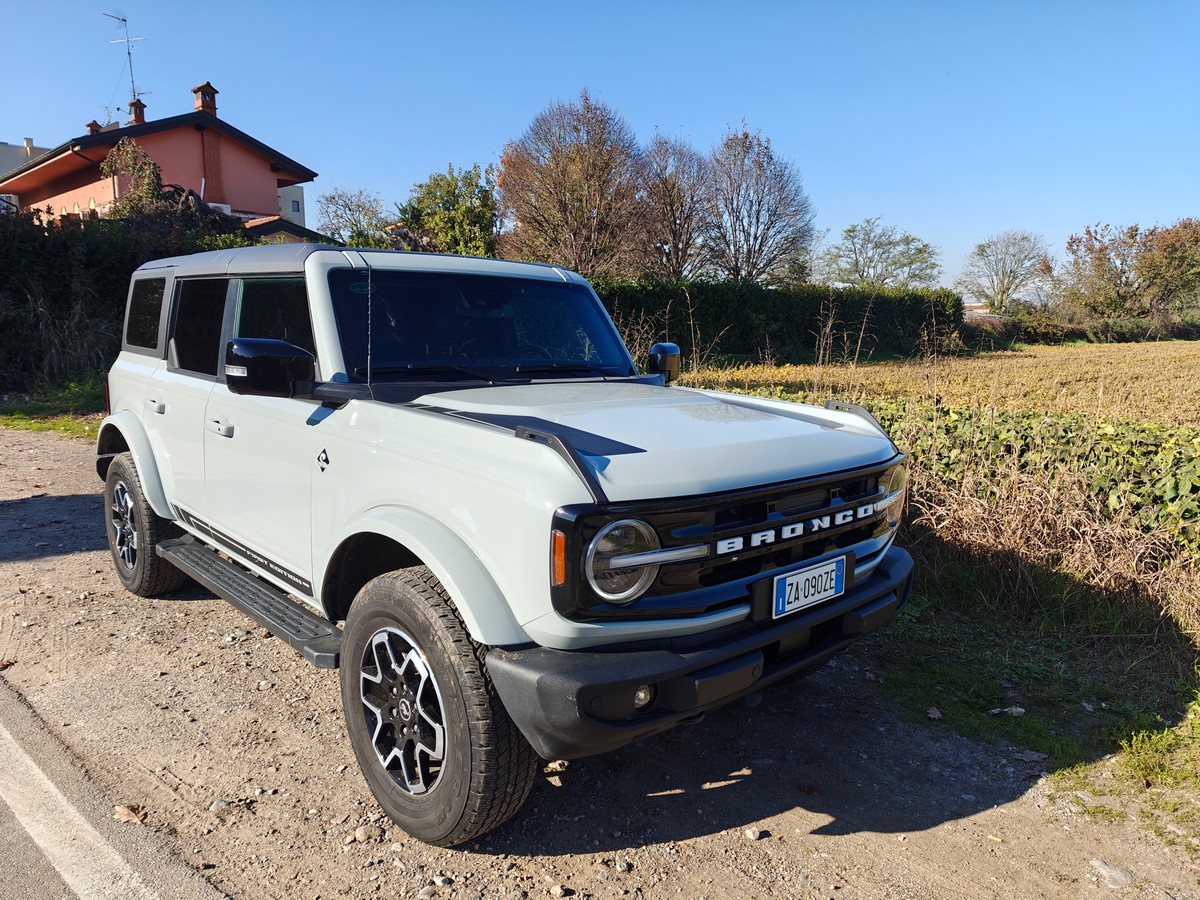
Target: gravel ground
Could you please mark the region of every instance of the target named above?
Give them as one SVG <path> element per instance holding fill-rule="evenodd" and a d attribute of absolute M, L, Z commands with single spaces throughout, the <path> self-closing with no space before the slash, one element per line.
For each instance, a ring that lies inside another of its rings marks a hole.
<path fill-rule="evenodd" d="M 939 723 L 903 721 L 878 696 L 884 672 L 845 656 L 815 676 L 774 686 L 696 724 L 591 760 L 550 763 L 523 811 L 506 826 L 455 851 L 432 848 L 410 839 L 383 817 L 360 776 L 344 731 L 335 673 L 316 669 L 229 606 L 197 588 L 163 600 L 142 600 L 121 589 L 105 546 L 101 492 L 90 445 L 54 435 L 0 430 L 0 663 L 14 661 L 1 672 L 76 756 L 113 803 L 145 807 L 146 823 L 230 897 L 318 898 L 384 896 L 430 898 L 652 897 L 1011 898 L 1147 897 L 1200 900 L 1200 868 L 1129 821 L 1104 822 L 1076 815 L 1071 799 L 1053 796 L 1041 763 L 1021 762 L 1019 748 L 976 744 Z"/>

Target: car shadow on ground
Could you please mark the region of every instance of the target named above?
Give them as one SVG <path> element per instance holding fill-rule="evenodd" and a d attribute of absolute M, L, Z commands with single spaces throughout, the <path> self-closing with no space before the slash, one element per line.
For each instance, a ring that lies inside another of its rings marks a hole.
<path fill-rule="evenodd" d="M 107 548 L 102 494 L 92 494 L 57 495 L 46 493 L 27 497 L 0 501 L 0 530 L 6 537 L 0 544 L 0 562 L 19 562 Z"/>
<path fill-rule="evenodd" d="M 925 830 L 1016 799 L 1041 775 L 1039 767 L 1013 759 L 1011 749 L 977 744 L 943 727 L 902 721 L 878 697 L 861 666 L 844 656 L 815 676 L 774 685 L 750 699 L 710 714 L 702 723 L 679 728 L 605 756 L 574 761 L 539 784 L 521 815 L 510 825 L 464 848 L 487 853 L 546 854 L 617 851 L 644 844 L 658 844 L 751 827 L 770 833 L 773 818 L 789 812 L 787 829 L 809 834 L 901 833 Z"/>

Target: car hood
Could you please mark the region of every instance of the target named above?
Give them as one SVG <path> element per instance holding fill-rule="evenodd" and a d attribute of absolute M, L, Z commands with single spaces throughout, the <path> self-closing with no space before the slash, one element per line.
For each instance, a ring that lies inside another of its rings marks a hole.
<path fill-rule="evenodd" d="M 838 472 L 884 462 L 896 455 L 896 447 L 871 422 L 852 413 L 733 394 L 631 383 L 579 382 L 494 387 L 427 394 L 415 403 L 455 417 L 506 428 L 524 427 L 556 433 L 571 444 L 611 501 L 691 496 Z"/>

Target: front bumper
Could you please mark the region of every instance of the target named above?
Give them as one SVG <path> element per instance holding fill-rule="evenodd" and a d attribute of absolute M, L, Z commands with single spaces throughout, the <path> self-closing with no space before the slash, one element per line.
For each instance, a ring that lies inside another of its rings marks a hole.
<path fill-rule="evenodd" d="M 572 759 L 603 753 L 661 731 L 795 673 L 815 668 L 856 640 L 889 622 L 908 600 L 914 563 L 906 551 L 892 546 L 869 577 L 842 597 L 780 619 L 761 622 L 695 646 L 628 645 L 621 650 L 567 651 L 539 647 L 523 650 L 492 649 L 487 656 L 488 671 L 511 717 L 538 753 L 545 759 Z M 639 685 L 653 685 L 655 700 L 643 710 L 634 709 L 633 696 Z"/>

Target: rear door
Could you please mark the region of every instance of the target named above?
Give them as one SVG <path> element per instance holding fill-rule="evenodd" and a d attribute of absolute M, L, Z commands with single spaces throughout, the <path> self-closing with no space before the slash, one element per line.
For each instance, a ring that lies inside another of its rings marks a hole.
<path fill-rule="evenodd" d="M 203 509 L 205 490 L 204 450 L 205 407 L 216 380 L 229 283 L 226 278 L 176 279 L 169 324 L 166 359 L 159 361 L 146 386 L 142 416 L 159 465 L 167 496 L 178 511 L 196 512 Z"/>

